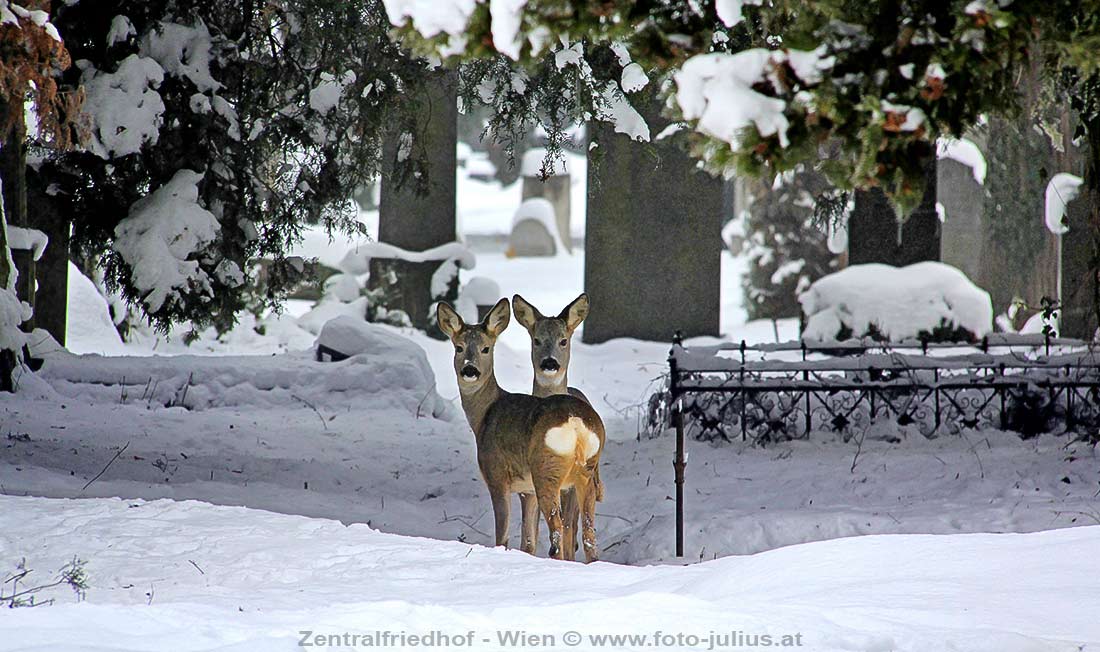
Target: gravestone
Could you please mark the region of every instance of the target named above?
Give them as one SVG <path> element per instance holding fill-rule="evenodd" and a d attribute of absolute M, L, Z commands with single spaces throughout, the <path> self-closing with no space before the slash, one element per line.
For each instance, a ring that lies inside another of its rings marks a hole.
<path fill-rule="evenodd" d="M 572 254 L 572 246 L 570 230 L 571 214 L 571 178 L 570 173 L 561 162 L 555 161 L 549 171 L 553 174 L 545 180 L 541 178 L 542 167 L 545 160 L 546 152 L 545 148 L 537 148 L 526 151 L 522 159 L 521 169 L 522 181 L 522 200 L 539 197 L 546 199 L 553 207 L 557 232 L 566 250 Z"/>
<path fill-rule="evenodd" d="M 699 169 L 698 163 L 674 137 L 651 143 L 636 142 L 603 121 L 588 124 L 589 133 L 585 254 L 585 288 L 593 308 L 583 327 L 583 342 L 597 343 L 621 336 L 668 342 L 679 329 L 686 337 L 719 334 L 722 215 L 730 210 L 724 203 L 723 181 Z M 661 103 L 651 96 L 646 102 L 633 102 L 646 119 L 651 134 L 657 135 L 670 123 L 661 116 Z"/>
<path fill-rule="evenodd" d="M 876 188 L 869 191 L 856 191 L 854 206 L 848 225 L 849 251 L 848 263 L 852 265 L 871 263 L 879 263 L 897 266 L 905 266 L 921 261 L 940 260 L 941 225 L 936 212 L 936 158 L 931 156 L 926 166 L 926 186 L 922 201 L 903 224 L 899 224 L 895 211 L 882 190 Z"/>
<path fill-rule="evenodd" d="M 1059 335 L 1092 341 L 1098 327 L 1098 322 L 1095 307 L 1100 296 L 1100 280 L 1097 276 L 1097 270 L 1092 260 L 1096 244 L 1090 236 L 1089 214 L 1091 208 L 1089 191 L 1082 185 L 1079 196 L 1067 204 L 1064 221 L 1069 230 L 1061 236 L 1062 258 L 1061 293 L 1062 311 L 1059 322 Z M 1100 204 L 1100 196 L 1092 195 L 1091 200 Z"/>
<path fill-rule="evenodd" d="M 557 227 L 554 208 L 548 200 L 540 197 L 525 200 L 517 210 L 513 218 L 509 239 L 508 256 L 529 257 L 553 256 L 557 253 L 560 239 L 556 237 L 554 231 Z"/>
<path fill-rule="evenodd" d="M 384 168 L 388 174 L 397 162 L 427 152 L 426 193 L 418 195 L 413 178 L 398 187 L 392 175 L 385 177 L 381 185 L 378 240 L 414 252 L 422 251 L 456 240 L 456 210 L 457 74 L 453 71 L 440 69 L 428 72 L 418 85 L 408 87 L 407 91 L 420 97 L 420 110 L 409 120 L 396 120 L 394 126 L 385 133 L 383 143 Z M 432 276 L 440 266 L 439 262 L 411 262 L 403 260 L 371 259 L 369 288 L 393 287 L 387 308 L 404 310 L 415 327 L 423 329 L 432 325 L 429 310 L 433 301 L 431 290 Z M 416 133 L 404 133 L 402 125 L 417 124 Z M 389 286 L 386 282 L 390 271 L 397 277 L 396 286 Z M 406 151 L 411 143 L 412 152 Z"/>
<path fill-rule="evenodd" d="M 975 178 L 971 167 L 952 159 L 939 159 L 937 169 L 936 196 L 939 204 L 943 207 L 944 219 L 941 226 L 941 247 L 940 260 L 960 270 L 974 281 L 980 278 L 983 264 L 985 239 L 984 218 L 984 188 Z"/>

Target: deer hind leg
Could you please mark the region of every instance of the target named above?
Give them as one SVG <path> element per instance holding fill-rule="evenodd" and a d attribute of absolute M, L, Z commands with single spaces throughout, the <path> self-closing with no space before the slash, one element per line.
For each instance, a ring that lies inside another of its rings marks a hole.
<path fill-rule="evenodd" d="M 598 483 L 598 478 L 594 474 L 583 482 L 577 485 L 577 499 L 580 504 L 582 542 L 587 563 L 598 560 L 599 551 L 597 546 L 594 522 L 595 516 L 595 505 L 597 498 L 601 492 Z"/>
<path fill-rule="evenodd" d="M 563 525 L 561 509 L 560 483 L 545 481 L 541 483 L 537 482 L 535 487 L 538 500 L 538 506 L 548 526 L 550 543 L 549 552 L 549 557 L 562 560 L 563 532 Z"/>
<path fill-rule="evenodd" d="M 490 494 L 495 520 L 495 545 L 508 548 L 510 508 L 509 493 L 501 487 L 494 487 L 490 486 Z"/>
<path fill-rule="evenodd" d="M 561 498 L 563 525 L 563 558 L 570 561 L 575 560 L 577 547 L 577 527 L 580 511 L 577 491 L 574 487 L 561 491 Z"/>
<path fill-rule="evenodd" d="M 522 550 L 527 553 L 532 555 L 536 555 L 538 537 L 539 521 L 539 508 L 538 501 L 535 495 L 530 493 L 521 493 L 520 498 L 522 509 Z"/>

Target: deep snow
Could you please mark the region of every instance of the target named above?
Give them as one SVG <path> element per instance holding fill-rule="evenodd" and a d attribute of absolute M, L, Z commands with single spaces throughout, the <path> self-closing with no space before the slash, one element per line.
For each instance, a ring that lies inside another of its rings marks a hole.
<path fill-rule="evenodd" d="M 121 343 L 92 282 L 74 275 L 69 349 L 125 357 L 76 356 L 31 339 L 47 362 L 41 373 L 23 378 L 20 394 L 0 397 L 0 575 L 24 558 L 42 580 L 76 556 L 87 559 L 91 585 L 84 605 L 62 589 L 54 606 L 13 612 L 0 619 L 0 650 L 297 650 L 297 632 L 475 630 L 491 638 L 474 649 L 515 649 L 494 643 L 497 628 L 546 632 L 560 637 L 548 650 L 569 648 L 559 639 L 568 629 L 589 633 L 802 633 L 813 650 L 1089 650 L 1100 641 L 1095 615 L 1100 537 L 1100 523 L 1100 469 L 1095 448 L 1059 434 L 1022 442 L 1015 434 L 992 431 L 889 443 L 869 434 L 860 448 L 828 433 L 763 448 L 688 442 L 686 558 L 675 559 L 673 551 L 672 439 L 639 434 L 646 399 L 667 367 L 668 343 L 620 339 L 592 347 L 574 339 L 569 378 L 591 398 L 609 428 L 601 472 L 608 498 L 596 509 L 599 544 L 605 562 L 585 568 L 488 548 L 493 516 L 474 459 L 473 438 L 458 405 L 450 344 L 401 327 L 370 326 L 363 355 L 339 363 L 316 363 L 309 349 L 317 337 L 296 319 L 312 306 L 293 301 L 282 316 L 251 317 L 222 339 L 206 332 L 190 347 L 138 328 L 132 343 Z M 474 268 L 461 275 L 495 280 L 503 297 L 519 291 L 545 313 L 556 313 L 583 289 L 584 250 L 537 259 L 512 259 L 483 243 Z M 744 323 L 739 284 L 745 262 L 723 254 L 722 330 L 727 341 L 769 342 L 796 336 L 795 321 Z M 459 202 L 471 234 L 502 235 L 520 195 L 517 188 L 459 178 Z M 524 392 L 531 384 L 528 334 L 513 324 L 496 347 L 496 374 L 504 387 Z M 326 256 L 335 266 L 355 243 L 310 231 L 301 253 Z M 604 646 L 610 649 L 655 649 L 652 642 Z M 514 509 L 512 541 L 518 541 L 518 513 Z"/>

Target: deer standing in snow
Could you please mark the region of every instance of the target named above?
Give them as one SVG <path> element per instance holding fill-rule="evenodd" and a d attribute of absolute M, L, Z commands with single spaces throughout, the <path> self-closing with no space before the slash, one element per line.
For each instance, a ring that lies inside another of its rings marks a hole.
<path fill-rule="evenodd" d="M 517 294 L 513 296 L 512 307 L 516 319 L 528 332 L 531 338 L 531 358 L 534 375 L 532 394 L 539 397 L 558 395 L 570 395 L 590 403 L 585 395 L 578 389 L 569 386 L 567 380 L 572 335 L 589 313 L 589 300 L 587 294 L 582 293 L 561 311 L 557 316 L 545 317 L 531 304 Z M 561 496 L 564 524 L 564 559 L 574 559 L 576 550 L 576 531 L 580 511 L 575 490 L 565 490 Z M 592 486 L 587 491 L 594 493 L 596 501 L 603 501 L 603 489 L 597 466 L 592 477 Z"/>
<path fill-rule="evenodd" d="M 478 465 L 490 494 L 495 518 L 495 544 L 507 546 L 511 493 L 520 493 L 522 508 L 522 550 L 535 554 L 539 511 L 547 522 L 550 535 L 550 557 L 561 559 L 563 552 L 563 528 L 561 491 L 574 488 L 582 516 L 582 536 L 587 562 L 598 559 L 594 525 L 595 507 L 594 476 L 604 444 L 605 432 L 602 420 L 587 402 L 572 396 L 558 395 L 542 398 L 524 394 L 514 394 L 501 389 L 494 375 L 493 352 L 497 339 L 510 322 L 510 307 L 507 299 L 501 299 L 480 324 L 466 325 L 450 304 L 440 303 L 437 310 L 438 325 L 454 346 L 454 368 L 457 376 L 462 406 L 475 436 Z"/>

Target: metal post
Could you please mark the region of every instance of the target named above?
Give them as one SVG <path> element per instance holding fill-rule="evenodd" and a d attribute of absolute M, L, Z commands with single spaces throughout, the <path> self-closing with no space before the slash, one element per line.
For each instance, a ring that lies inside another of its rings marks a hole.
<path fill-rule="evenodd" d="M 684 447 L 684 434 L 682 405 L 678 380 L 679 373 L 676 352 L 677 348 L 682 348 L 682 333 L 678 330 L 673 336 L 673 346 L 669 354 L 670 377 L 669 389 L 673 422 L 676 429 L 676 448 L 673 462 L 676 491 L 676 557 L 682 557 L 684 553 L 684 494 L 683 489 L 686 463 Z"/>

